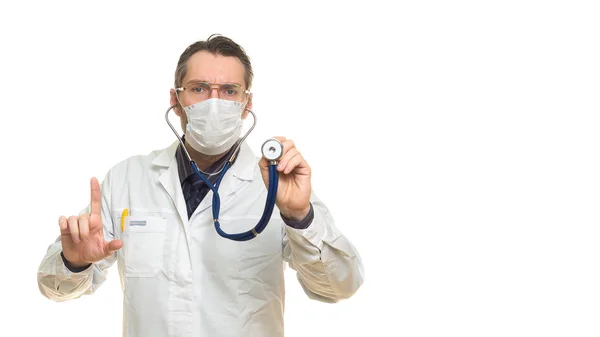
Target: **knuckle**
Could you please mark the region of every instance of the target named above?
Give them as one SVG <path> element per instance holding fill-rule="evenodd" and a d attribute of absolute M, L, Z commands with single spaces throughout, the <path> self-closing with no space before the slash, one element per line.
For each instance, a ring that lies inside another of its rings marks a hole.
<path fill-rule="evenodd" d="M 98 222 L 101 221 L 102 221 L 101 215 L 99 214 L 93 214 L 89 216 L 89 221 L 90 223 L 94 221 Z"/>

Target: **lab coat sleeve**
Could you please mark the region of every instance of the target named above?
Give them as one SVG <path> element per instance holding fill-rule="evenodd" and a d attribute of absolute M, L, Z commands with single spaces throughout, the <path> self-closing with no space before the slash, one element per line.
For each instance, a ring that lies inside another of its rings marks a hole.
<path fill-rule="evenodd" d="M 93 264 L 82 272 L 71 272 L 65 265 L 61 257 L 62 247 L 60 236 L 48 248 L 39 266 L 37 276 L 39 290 L 43 296 L 58 302 L 79 298 L 83 295 L 92 294 L 106 279 L 109 267 L 113 265 L 116 260 L 116 253 L 104 259 Z M 102 197 L 102 216 L 104 237 L 107 242 L 114 239 L 114 235 L 113 224 L 110 215 L 109 205 L 107 196 L 110 195 L 110 188 L 108 183 L 108 179 L 105 179 L 101 187 Z M 84 213 L 89 213 L 89 204 L 80 214 Z"/>
<path fill-rule="evenodd" d="M 330 213 L 327 208 L 313 193 L 311 197 L 311 202 L 314 212 L 314 219 L 307 229 L 296 229 L 283 224 L 284 231 L 283 235 L 284 259 L 292 269 L 296 271 L 298 280 L 309 298 L 323 302 L 334 303 L 351 297 L 363 283 L 364 271 L 361 259 L 355 246 L 338 230 Z"/>

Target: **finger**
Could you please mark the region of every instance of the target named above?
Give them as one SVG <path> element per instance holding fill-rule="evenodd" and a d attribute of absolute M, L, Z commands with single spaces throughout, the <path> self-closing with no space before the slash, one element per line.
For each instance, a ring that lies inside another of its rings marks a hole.
<path fill-rule="evenodd" d="M 298 150 L 294 148 L 284 153 L 284 154 L 280 160 L 278 166 L 277 165 L 277 170 L 281 172 L 285 170 L 290 160 L 295 156 L 299 154 Z"/>
<path fill-rule="evenodd" d="M 105 243 L 105 257 L 106 257 L 113 254 L 115 251 L 121 248 L 122 248 L 123 244 L 122 240 L 115 239 L 117 240 L 113 240 L 107 243 Z"/>
<path fill-rule="evenodd" d="M 89 227 L 90 231 L 95 230 L 102 228 L 102 219 L 100 215 L 95 213 L 93 213 L 89 215 Z"/>
<path fill-rule="evenodd" d="M 293 171 L 295 171 L 301 174 L 306 173 L 298 170 L 298 169 L 307 168 L 308 166 L 305 160 L 301 154 L 297 153 L 296 155 L 289 160 L 284 171 L 284 174 L 288 174 Z"/>
<path fill-rule="evenodd" d="M 295 149 L 296 149 L 294 142 L 291 140 L 284 140 L 282 143 L 283 147 L 282 156 L 279 161 L 281 164 L 282 160 L 284 163 L 283 165 L 279 164 L 277 168 L 280 172 L 281 171 L 285 168 L 285 164 L 293 154 L 294 153 L 289 153 L 291 152 Z"/>
<path fill-rule="evenodd" d="M 58 222 L 61 233 L 62 234 L 68 233 L 68 227 L 67 218 L 64 216 L 60 216 Z"/>
<path fill-rule="evenodd" d="M 89 235 L 89 222 L 90 218 L 89 215 L 84 213 L 84 214 L 80 215 L 78 222 L 79 228 L 79 235 L 82 241 L 88 239 Z"/>
<path fill-rule="evenodd" d="M 284 155 L 289 151 L 292 149 L 296 148 L 296 147 L 293 141 L 288 139 L 289 140 L 284 140 L 282 141 L 283 149 L 283 155 Z"/>
<path fill-rule="evenodd" d="M 90 182 L 91 196 L 91 201 L 90 208 L 91 206 L 90 214 L 93 214 L 100 215 L 101 209 L 101 195 L 100 186 L 98 180 L 94 177 L 92 177 Z"/>
<path fill-rule="evenodd" d="M 80 241 L 78 223 L 78 217 L 74 216 L 70 216 L 68 220 L 68 225 L 69 229 L 72 239 L 75 243 L 79 243 Z"/>
<path fill-rule="evenodd" d="M 278 140 L 283 143 L 285 140 L 286 142 L 286 137 L 280 136 L 273 136 L 275 137 L 271 137 Z"/>

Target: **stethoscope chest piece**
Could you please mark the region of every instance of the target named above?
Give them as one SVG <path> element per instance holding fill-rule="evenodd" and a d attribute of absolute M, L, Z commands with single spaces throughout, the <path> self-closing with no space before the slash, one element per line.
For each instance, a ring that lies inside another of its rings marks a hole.
<path fill-rule="evenodd" d="M 278 139 L 271 138 L 264 142 L 261 149 L 262 150 L 262 154 L 265 159 L 270 162 L 275 162 L 282 158 L 283 152 L 283 145 Z"/>

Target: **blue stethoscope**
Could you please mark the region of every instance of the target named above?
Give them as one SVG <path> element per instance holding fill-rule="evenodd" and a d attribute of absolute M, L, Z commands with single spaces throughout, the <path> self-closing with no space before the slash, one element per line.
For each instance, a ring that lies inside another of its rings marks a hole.
<path fill-rule="evenodd" d="M 187 150 L 182 139 L 170 122 L 168 118 L 169 112 L 177 105 L 173 105 L 165 112 L 165 118 L 168 124 L 178 139 L 194 171 L 203 182 L 213 191 L 212 212 L 215 229 L 221 237 L 236 241 L 248 241 L 258 236 L 266 227 L 270 219 L 275 206 L 279 178 L 277 168 L 279 160 L 283 154 L 283 144 L 278 140 L 273 138 L 269 139 L 262 144 L 261 149 L 263 157 L 268 161 L 269 177 L 268 191 L 264 210 L 261 218 L 255 227 L 245 232 L 234 234 L 227 233 L 221 229 L 219 220 L 220 206 L 220 197 L 218 191 L 219 186 L 223 178 L 227 171 L 232 165 L 240 150 L 241 145 L 245 139 L 254 128 L 256 124 L 256 115 L 251 110 L 245 109 L 253 115 L 253 125 L 240 140 L 231 155 L 220 170 L 214 173 L 207 173 L 200 170 L 192 159 Z M 214 186 L 205 176 L 210 176 L 219 174 Z"/>

